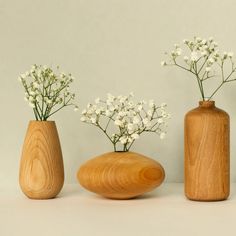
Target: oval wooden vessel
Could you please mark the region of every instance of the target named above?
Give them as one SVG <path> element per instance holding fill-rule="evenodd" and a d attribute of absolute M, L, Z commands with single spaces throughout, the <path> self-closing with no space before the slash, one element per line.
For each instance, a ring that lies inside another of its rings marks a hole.
<path fill-rule="evenodd" d="M 117 199 L 129 199 L 143 194 L 152 190 L 158 186 L 163 182 L 165 175 L 163 167 L 157 162 L 151 159 L 139 154 L 132 152 L 110 152 L 94 158 L 82 165 L 77 174 L 78 180 L 83 187 L 90 191 L 101 195 L 108 198 Z"/>
<path fill-rule="evenodd" d="M 56 126 L 54 121 L 30 121 L 24 143 L 23 148 L 21 161 L 20 166 L 20 171 L 19 180 L 21 188 L 24 194 L 30 198 L 35 199 L 47 199 L 54 198 L 60 191 L 63 186 L 64 180 L 64 171 L 62 155 L 59 139 Z"/>
<path fill-rule="evenodd" d="M 230 135 L 229 137 L 230 126 L 229 115 L 222 110 L 215 107 L 215 103 L 212 101 L 199 102 L 199 107 L 187 113 L 185 117 L 185 193 L 188 198 L 192 200 L 207 201 L 211 201 L 224 200 L 228 198 L 230 190 L 229 182 L 230 172 L 229 164 L 230 158 Z"/>

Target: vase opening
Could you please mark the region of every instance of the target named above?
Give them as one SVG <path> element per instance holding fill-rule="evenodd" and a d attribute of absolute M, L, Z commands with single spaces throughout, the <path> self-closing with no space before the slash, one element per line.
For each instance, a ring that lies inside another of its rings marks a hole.
<path fill-rule="evenodd" d="M 201 101 L 199 102 L 199 106 L 205 108 L 215 107 L 215 101 L 210 101 L 212 100 L 208 101 Z"/>
<path fill-rule="evenodd" d="M 115 151 L 115 153 L 125 153 L 130 151 L 125 151 L 119 150 L 121 151 Z"/>

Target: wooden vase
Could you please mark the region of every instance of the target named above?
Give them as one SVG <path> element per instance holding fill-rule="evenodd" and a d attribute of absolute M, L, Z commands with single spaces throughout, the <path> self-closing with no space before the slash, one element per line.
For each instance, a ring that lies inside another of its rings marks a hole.
<path fill-rule="evenodd" d="M 213 201 L 224 200 L 228 198 L 230 190 L 230 168 L 230 122 L 229 115 L 224 111 L 215 107 L 215 101 L 200 101 L 198 107 L 187 113 L 185 117 L 185 193 L 186 197 L 192 200 L 203 201 Z"/>
<path fill-rule="evenodd" d="M 139 154 L 132 152 L 110 152 L 94 158 L 90 160 L 81 166 L 77 174 L 78 180 L 83 187 L 90 191 L 101 195 L 108 198 L 115 199 L 128 199 L 136 197 L 152 190 L 158 186 L 163 182 L 165 175 L 163 167 L 157 162 L 151 159 Z"/>
<path fill-rule="evenodd" d="M 59 193 L 63 186 L 64 180 L 64 171 L 62 155 L 60 143 L 57 130 L 56 125 L 54 121 L 30 121 L 28 127 L 23 147 L 22 155 L 20 165 L 19 183 L 22 190 L 25 195 L 32 199 L 47 199 L 54 198 Z"/>

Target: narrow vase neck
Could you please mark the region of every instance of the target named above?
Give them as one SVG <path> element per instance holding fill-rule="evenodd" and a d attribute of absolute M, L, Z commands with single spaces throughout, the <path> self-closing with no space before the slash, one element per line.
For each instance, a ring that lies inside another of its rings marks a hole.
<path fill-rule="evenodd" d="M 215 106 L 215 101 L 200 101 L 199 103 L 199 107 L 206 108 L 214 108 Z"/>

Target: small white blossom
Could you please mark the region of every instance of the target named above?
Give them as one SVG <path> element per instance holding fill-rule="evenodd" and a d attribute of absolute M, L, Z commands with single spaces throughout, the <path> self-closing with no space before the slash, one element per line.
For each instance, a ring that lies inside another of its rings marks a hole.
<path fill-rule="evenodd" d="M 97 104 L 100 102 L 100 98 L 96 98 L 95 101 L 96 105 Z"/>
<path fill-rule="evenodd" d="M 115 122 L 115 125 L 119 126 L 123 126 L 123 122 L 120 120 L 115 120 L 114 124 Z"/>
<path fill-rule="evenodd" d="M 162 61 L 161 64 L 161 66 L 166 66 L 168 64 L 164 61 Z"/>
<path fill-rule="evenodd" d="M 197 61 L 199 58 L 198 53 L 195 51 L 194 50 L 191 54 L 191 61 Z"/>
<path fill-rule="evenodd" d="M 95 105 L 89 103 L 86 109 L 83 110 L 82 113 L 81 121 L 85 122 L 89 124 L 93 124 L 102 130 L 113 144 L 114 148 L 119 143 L 124 144 L 124 151 L 128 151 L 131 146 L 136 139 L 138 139 L 143 132 L 155 132 L 160 136 L 164 130 L 166 122 L 168 115 L 165 109 L 166 104 L 164 103 L 157 107 L 152 99 L 148 103 L 145 101 L 136 102 L 131 99 L 134 95 L 122 96 L 124 95 L 114 96 L 108 93 L 106 102 L 103 100 L 95 101 Z M 109 126 L 113 124 L 113 130 L 117 130 L 114 134 Z M 159 124 L 157 119 L 161 119 L 164 121 Z M 105 118 L 107 122 L 104 120 Z"/>
<path fill-rule="evenodd" d="M 136 124 L 137 124 L 141 121 L 140 120 L 136 115 L 133 119 L 133 123 Z"/>
<path fill-rule="evenodd" d="M 211 67 L 206 67 L 205 71 L 206 69 L 206 72 L 210 72 L 211 71 Z"/>
<path fill-rule="evenodd" d="M 87 121 L 86 120 L 86 118 L 84 117 L 82 117 L 79 119 L 83 122 Z"/>
<path fill-rule="evenodd" d="M 139 137 L 139 135 L 135 133 L 130 136 L 134 139 L 138 139 Z"/>
<path fill-rule="evenodd" d="M 188 56 L 184 56 L 183 58 L 185 62 L 186 60 L 186 63 L 189 59 L 189 57 Z"/>
<path fill-rule="evenodd" d="M 228 55 L 229 58 L 231 58 L 235 55 L 234 54 L 233 52 L 229 52 Z"/>
<path fill-rule="evenodd" d="M 163 131 L 160 135 L 160 139 L 164 139 L 166 135 Z"/>

